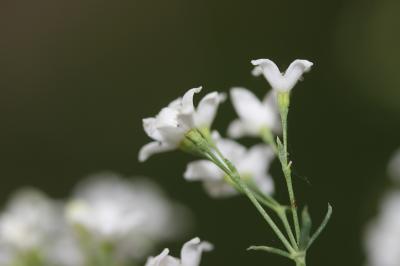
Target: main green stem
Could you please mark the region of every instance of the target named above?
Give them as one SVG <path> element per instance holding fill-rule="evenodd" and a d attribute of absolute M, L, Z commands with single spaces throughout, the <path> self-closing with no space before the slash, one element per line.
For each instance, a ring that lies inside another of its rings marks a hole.
<path fill-rule="evenodd" d="M 290 165 L 288 161 L 287 142 L 288 144 L 287 137 L 287 125 L 288 109 L 289 105 L 287 103 L 287 106 L 283 107 L 281 105 L 280 112 L 282 124 L 283 138 L 284 154 L 284 158 L 281 159 L 282 168 L 285 178 L 287 186 L 290 202 L 295 230 L 296 234 L 297 242 L 299 242 L 300 232 L 300 228 L 298 215 L 297 210 L 297 205 L 293 188 Z"/>

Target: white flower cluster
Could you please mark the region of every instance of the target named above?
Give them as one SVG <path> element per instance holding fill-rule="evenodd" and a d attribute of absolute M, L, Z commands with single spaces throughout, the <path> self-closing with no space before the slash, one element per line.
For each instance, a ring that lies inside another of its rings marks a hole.
<path fill-rule="evenodd" d="M 65 201 L 55 201 L 35 190 L 25 190 L 18 193 L 12 198 L 0 215 L 0 265 L 11 266 L 101 266 L 130 265 L 141 261 L 161 242 L 172 240 L 182 235 L 187 225 L 187 212 L 185 208 L 170 201 L 155 184 L 145 179 L 125 179 L 113 173 L 104 173 L 90 177 L 78 185 L 72 197 Z M 275 225 L 258 201 L 262 200 L 264 204 L 274 210 L 282 220 L 290 237 L 291 244 L 276 226 L 271 226 L 290 253 L 283 251 L 277 252 L 296 261 L 296 265 L 305 265 L 305 249 L 299 249 L 301 242 L 296 240 L 288 223 L 285 208 L 269 196 L 274 190 L 274 183 L 268 172 L 273 158 L 279 153 L 281 163 L 286 170 L 285 177 L 289 179 L 290 165 L 287 159 L 287 154 L 282 145 L 269 137 L 281 132 L 284 123 L 280 124 L 279 113 L 282 117 L 282 106 L 288 107 L 288 94 L 304 73 L 310 70 L 312 63 L 305 60 L 295 60 L 283 74 L 270 59 L 252 60 L 254 76 L 263 75 L 272 87 L 272 91 L 266 94 L 263 100 L 259 100 L 251 91 L 243 88 L 232 88 L 230 92 L 231 100 L 239 118 L 233 121 L 228 127 L 227 134 L 230 138 L 251 137 L 260 137 L 267 143 L 258 144 L 248 148 L 231 139 L 223 138 L 211 128 L 220 104 L 227 98 L 224 93 L 212 92 L 207 94 L 195 108 L 193 101 L 194 95 L 200 92 L 202 88 L 193 88 L 164 108 L 154 117 L 143 119 L 143 126 L 146 133 L 153 141 L 143 146 L 139 153 L 139 161 L 144 161 L 157 153 L 179 149 L 201 156 L 201 159 L 189 163 L 183 175 L 187 181 L 201 181 L 208 194 L 213 197 L 227 197 L 241 193 L 245 193 L 270 225 Z M 183 245 L 179 259 L 170 255 L 166 248 L 157 256 L 148 258 L 145 266 L 199 266 L 202 253 L 213 249 L 212 244 L 195 237 Z M 293 218 L 294 225 L 298 225 L 296 207 L 290 206 L 294 209 Z"/>
<path fill-rule="evenodd" d="M 392 189 L 391 191 L 387 192 L 380 204 L 378 216 L 368 224 L 365 234 L 365 248 L 368 266 L 396 266 L 400 265 L 400 249 L 399 251 L 400 243 L 400 189 Z M 400 151 L 397 151 L 390 161 L 388 166 L 390 178 L 397 183 L 400 179 Z"/>
<path fill-rule="evenodd" d="M 396 266 L 400 265 L 400 253 L 399 249 L 400 245 L 400 191 L 392 191 L 385 196 L 380 206 L 380 212 L 377 218 L 368 225 L 365 238 L 365 247 L 367 258 L 367 266 Z"/>
<path fill-rule="evenodd" d="M 115 262 L 140 261 L 161 242 L 175 239 L 180 236 L 187 226 L 185 220 L 188 216 L 187 210 L 183 207 L 170 201 L 157 185 L 146 179 L 124 179 L 114 173 L 105 173 L 92 176 L 78 185 L 74 195 L 66 202 L 52 200 L 40 192 L 32 189 L 20 191 L 11 198 L 5 209 L 0 215 L 0 265 L 45 265 L 68 266 L 99 265 L 98 258 L 93 253 L 103 252 L 104 247 L 110 247 L 112 251 Z M 33 264 L 39 260 L 42 264 Z"/>
<path fill-rule="evenodd" d="M 25 265 L 30 261 L 41 256 L 43 260 L 56 265 L 65 266 L 81 265 L 82 261 L 82 257 L 80 253 L 63 216 L 63 204 L 49 198 L 40 192 L 34 189 L 23 189 L 14 194 L 7 205 L 4 211 L 0 215 L 0 255 L 1 265 Z"/>
<path fill-rule="evenodd" d="M 211 136 L 206 135 L 211 131 L 211 125 L 215 118 L 218 107 L 226 98 L 225 94 L 214 92 L 207 94 L 199 103 L 197 109 L 194 105 L 193 96 L 201 91 L 201 87 L 188 90 L 184 96 L 173 101 L 154 117 L 143 119 L 143 126 L 147 135 L 154 140 L 142 148 L 139 153 L 139 161 L 145 161 L 151 156 L 157 153 L 174 150 L 183 146 L 187 138 L 193 142 L 192 138 L 187 136 L 193 131 L 199 131 L 201 135 L 212 140 L 225 157 L 235 165 L 241 177 L 252 183 L 261 191 L 266 194 L 271 194 L 274 189 L 273 181 L 267 172 L 270 164 L 275 156 L 272 148 L 267 145 L 257 145 L 248 149 L 240 144 L 233 140 L 221 138 L 217 132 L 213 131 Z M 295 60 L 282 75 L 278 68 L 271 60 L 266 59 L 252 60 L 254 66 L 253 75 L 264 75 L 273 90 L 265 95 L 264 99 L 260 100 L 250 91 L 244 88 L 236 87 L 231 89 L 230 94 L 233 105 L 239 117 L 230 124 L 227 131 L 230 138 L 238 138 L 248 136 L 259 137 L 265 129 L 269 132 L 280 133 L 281 127 L 278 108 L 276 98 L 276 94 L 280 92 L 289 92 L 305 72 L 309 71 L 313 64 L 306 60 Z M 189 163 L 183 177 L 189 181 L 201 181 L 208 194 L 213 197 L 225 197 L 237 194 L 237 190 L 226 180 L 226 174 L 214 164 L 207 160 L 200 160 Z"/>

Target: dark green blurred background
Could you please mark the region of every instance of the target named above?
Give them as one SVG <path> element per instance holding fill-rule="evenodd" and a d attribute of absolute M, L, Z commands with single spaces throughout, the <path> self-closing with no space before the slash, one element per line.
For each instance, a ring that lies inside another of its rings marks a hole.
<path fill-rule="evenodd" d="M 328 228 L 309 253 L 309 265 L 363 265 L 362 240 L 363 227 L 374 212 L 379 196 L 387 186 L 386 165 L 391 154 L 400 144 L 400 77 L 398 73 L 400 58 L 400 4 L 399 0 L 283 1 L 184 1 L 172 0 L 144 1 L 132 0 L 96 1 L 2 0 L 0 4 L 0 149 L 1 173 L 0 197 L 3 202 L 17 187 L 28 185 L 39 187 L 54 197 L 66 197 L 79 178 L 101 170 L 113 170 L 128 175 L 144 175 L 155 178 L 172 197 L 184 203 L 193 210 L 197 222 L 193 233 L 214 243 L 217 250 L 206 255 L 202 265 L 291 265 L 290 261 L 267 254 L 245 252 L 250 244 L 278 244 L 276 239 L 245 198 L 215 201 L 208 198 L 199 184 L 186 183 L 181 176 L 189 157 L 178 152 L 158 155 L 142 165 L 137 162 L 137 150 L 148 141 L 141 127 L 141 118 L 156 114 L 159 109 L 191 87 L 203 85 L 206 92 L 214 89 L 226 91 L 233 85 L 244 85 L 262 96 L 266 91 L 267 83 L 250 75 L 250 59 L 271 58 L 284 68 L 295 58 L 308 59 L 316 64 L 314 68 L 296 88 L 293 97 L 289 129 L 290 149 L 296 173 L 295 182 L 302 203 L 309 202 L 315 222 L 323 218 L 328 200 L 334 207 L 334 216 Z M 223 134 L 228 122 L 235 117 L 229 102 L 220 109 L 215 125 Z M 282 200 L 285 195 L 279 168 L 275 162 L 272 170 L 279 190 L 277 196 Z"/>

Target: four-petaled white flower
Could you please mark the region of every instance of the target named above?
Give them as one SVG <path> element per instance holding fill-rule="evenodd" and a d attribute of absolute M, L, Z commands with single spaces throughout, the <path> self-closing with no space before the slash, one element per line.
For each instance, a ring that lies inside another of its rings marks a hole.
<path fill-rule="evenodd" d="M 281 92 L 287 92 L 291 90 L 295 86 L 298 81 L 302 77 L 303 73 L 307 72 L 312 68 L 313 63 L 307 60 L 294 60 L 289 66 L 286 71 L 282 74 L 276 64 L 272 61 L 268 59 L 259 59 L 257 60 L 252 60 L 251 62 L 255 67 L 252 73 L 256 76 L 263 75 L 269 83 L 274 90 Z"/>
<path fill-rule="evenodd" d="M 154 117 L 143 119 L 143 126 L 146 134 L 154 140 L 142 147 L 139 153 L 139 161 L 146 161 L 151 155 L 162 152 L 173 150 L 179 147 L 186 133 L 195 128 L 201 129 L 210 127 L 215 117 L 218 106 L 225 99 L 225 95 L 216 92 L 212 92 L 206 95 L 199 103 L 197 108 L 194 107 L 193 100 L 193 94 L 201 92 L 201 87 L 197 88 L 191 89 L 185 93 L 183 97 L 177 99 L 172 102 L 166 107 L 161 110 L 159 114 Z"/>
<path fill-rule="evenodd" d="M 213 131 L 213 137 L 219 150 L 224 154 L 224 156 L 234 164 L 242 178 L 251 182 L 258 187 L 258 189 L 267 194 L 271 194 L 274 189 L 273 179 L 267 174 L 267 171 L 271 162 L 274 157 L 273 151 L 267 146 L 262 144 L 256 145 L 249 149 L 232 140 L 220 138 L 218 134 Z M 233 186 L 225 179 L 225 173 L 214 164 L 212 162 L 205 160 L 198 160 L 188 164 L 187 168 L 184 174 L 184 179 L 191 181 L 202 181 L 205 188 L 209 195 L 213 197 L 224 197 L 237 194 L 237 192 Z"/>
<path fill-rule="evenodd" d="M 244 88 L 236 88 L 232 88 L 230 92 L 232 103 L 239 117 L 240 118 L 235 120 L 228 126 L 228 134 L 230 137 L 237 138 L 244 136 L 259 136 L 262 130 L 265 129 L 279 133 L 281 129 L 278 107 L 277 108 L 276 98 L 273 91 L 269 92 L 264 98 L 262 102 L 250 91 Z"/>
<path fill-rule="evenodd" d="M 212 244 L 204 241 L 200 241 L 197 237 L 189 241 L 184 244 L 181 251 L 180 258 L 176 258 L 169 255 L 169 249 L 164 249 L 158 256 L 149 258 L 144 266 L 200 266 L 201 257 L 202 253 L 206 251 L 210 251 L 214 248 Z"/>
<path fill-rule="evenodd" d="M 379 216 L 367 227 L 365 239 L 365 246 L 367 258 L 367 266 L 396 266 L 400 265 L 400 251 L 399 253 L 400 241 L 400 192 L 396 191 L 397 192 L 392 192 L 387 195 L 382 202 Z"/>
<path fill-rule="evenodd" d="M 179 230 L 184 230 L 186 225 L 185 220 L 186 209 L 169 201 L 162 191 L 153 183 L 149 180 L 142 179 L 130 180 L 123 179 L 114 173 L 103 173 L 90 177 L 78 186 L 75 196 L 66 207 L 66 217 L 71 224 L 82 226 L 92 237 L 100 242 L 105 242 L 116 245 L 116 252 L 129 257 L 133 256 L 139 258 L 148 253 L 158 241 L 170 240 L 180 235 Z"/>

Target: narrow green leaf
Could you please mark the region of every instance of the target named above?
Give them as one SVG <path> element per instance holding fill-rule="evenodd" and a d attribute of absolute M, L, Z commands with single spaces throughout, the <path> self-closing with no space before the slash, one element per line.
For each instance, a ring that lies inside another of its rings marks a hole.
<path fill-rule="evenodd" d="M 332 214 L 332 207 L 328 202 L 328 210 L 325 217 L 323 221 L 316 231 L 313 235 L 308 243 L 307 248 L 308 249 L 312 244 L 319 236 L 326 226 L 330 219 Z"/>
<path fill-rule="evenodd" d="M 282 256 L 287 258 L 292 259 L 292 257 L 289 253 L 285 251 L 280 249 L 267 246 L 250 246 L 247 250 L 265 251 L 270 253 Z"/>
<path fill-rule="evenodd" d="M 312 225 L 312 221 L 308 211 L 308 207 L 307 206 L 303 208 L 302 215 L 302 219 L 301 232 L 299 242 L 299 247 L 301 250 L 305 250 L 307 247 L 308 243 L 310 239 L 311 229 Z"/>

